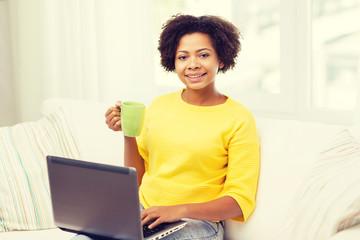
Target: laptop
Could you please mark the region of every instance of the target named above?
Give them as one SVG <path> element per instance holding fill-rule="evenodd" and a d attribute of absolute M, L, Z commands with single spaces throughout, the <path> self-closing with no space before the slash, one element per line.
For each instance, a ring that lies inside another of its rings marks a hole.
<path fill-rule="evenodd" d="M 50 191 L 55 225 L 65 231 L 83 234 L 97 238 L 104 239 L 115 239 L 144 240 L 160 239 L 182 228 L 186 225 L 186 221 L 161 224 L 158 229 L 149 229 L 141 224 L 140 205 L 139 201 L 137 173 L 135 168 L 114 166 L 72 159 L 53 156 L 47 156 L 47 163 Z"/>

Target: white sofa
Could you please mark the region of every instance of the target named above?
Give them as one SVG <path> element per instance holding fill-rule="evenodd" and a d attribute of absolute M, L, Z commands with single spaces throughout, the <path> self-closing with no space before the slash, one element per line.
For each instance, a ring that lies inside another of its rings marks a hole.
<path fill-rule="evenodd" d="M 258 189 L 256 209 L 246 223 L 239 223 L 230 220 L 226 222 L 227 239 L 233 240 L 296 239 L 316 240 L 329 239 L 333 240 L 360 239 L 360 180 L 355 173 L 360 170 L 360 147 L 356 139 L 360 139 L 360 129 L 340 126 L 285 120 L 267 119 L 256 117 L 261 146 L 261 170 Z M 117 165 L 122 165 L 123 147 L 123 138 L 121 133 L 116 133 L 108 129 L 105 123 L 104 113 L 108 105 L 100 103 L 61 99 L 46 100 L 42 107 L 43 118 L 33 123 L 24 123 L 9 127 L 0 127 L 0 146 L 6 144 L 6 139 L 2 136 L 12 132 L 12 139 L 15 143 L 7 147 L 16 145 L 16 141 L 26 141 L 20 135 L 32 132 L 42 132 L 41 128 L 46 126 L 50 129 L 61 129 L 50 133 L 51 137 L 42 134 L 34 139 L 44 138 L 42 141 L 33 140 L 27 143 L 21 142 L 18 148 L 24 147 L 29 145 L 43 150 L 38 151 L 39 156 L 53 154 L 68 156 L 69 154 L 84 160 Z M 11 195 L 11 191 L 5 187 L 5 182 L 0 182 L 0 240 L 40 239 L 50 239 L 55 240 L 70 239 L 73 234 L 64 232 L 54 227 L 51 221 L 52 217 L 47 203 L 42 203 L 47 209 L 41 217 L 43 223 L 42 228 L 51 228 L 40 230 L 33 227 L 33 230 L 14 230 L 10 225 L 4 233 L 6 221 L 10 218 L 4 215 L 6 206 L 1 196 Z M 44 146 L 43 142 L 47 142 L 47 138 L 55 138 L 64 144 L 60 147 Z M 2 159 L 0 147 L 0 163 L 4 168 L 4 161 L 12 162 L 8 159 Z M 24 169 L 26 161 L 26 153 L 21 159 Z M 34 211 L 29 211 L 27 216 L 29 220 Z M 39 164 L 44 164 L 44 158 L 40 157 Z M 40 183 L 34 176 L 33 184 Z M 42 172 L 40 178 L 46 177 L 46 172 Z M 27 132 L 28 127 L 33 130 Z M 32 178 L 29 173 L 28 180 Z M 18 193 L 23 194 L 24 190 Z"/>

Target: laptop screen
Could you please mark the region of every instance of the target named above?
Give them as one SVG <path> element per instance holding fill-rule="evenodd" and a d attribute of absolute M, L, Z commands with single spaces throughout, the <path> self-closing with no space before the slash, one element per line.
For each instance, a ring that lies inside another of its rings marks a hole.
<path fill-rule="evenodd" d="M 49 179 L 53 210 L 55 225 L 61 228 L 69 231 L 123 239 L 142 239 L 142 230 L 140 218 L 140 206 L 138 192 L 137 174 L 135 168 L 119 167 L 51 156 L 47 156 Z"/>

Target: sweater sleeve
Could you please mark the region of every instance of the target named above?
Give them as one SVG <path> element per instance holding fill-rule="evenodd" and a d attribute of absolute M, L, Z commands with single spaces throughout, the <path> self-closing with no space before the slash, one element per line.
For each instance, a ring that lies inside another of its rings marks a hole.
<path fill-rule="evenodd" d="M 232 219 L 236 221 L 246 221 L 254 209 L 259 173 L 259 141 L 255 121 L 250 111 L 245 118 L 233 133 L 233 137 L 230 139 L 228 151 L 228 167 L 226 179 L 224 186 L 223 195 L 231 196 L 235 199 L 241 208 L 244 216 Z"/>

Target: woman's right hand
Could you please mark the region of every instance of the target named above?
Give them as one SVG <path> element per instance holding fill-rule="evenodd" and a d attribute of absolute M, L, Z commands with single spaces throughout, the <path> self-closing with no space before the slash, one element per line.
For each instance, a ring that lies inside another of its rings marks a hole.
<path fill-rule="evenodd" d="M 120 101 L 119 101 L 115 103 L 115 106 L 109 108 L 106 113 L 105 115 L 106 119 L 106 121 L 105 121 L 109 128 L 113 130 L 114 131 L 120 131 L 122 130 L 121 125 L 121 114 L 120 116 L 121 110 L 121 106 L 122 102 Z"/>

